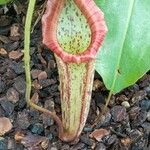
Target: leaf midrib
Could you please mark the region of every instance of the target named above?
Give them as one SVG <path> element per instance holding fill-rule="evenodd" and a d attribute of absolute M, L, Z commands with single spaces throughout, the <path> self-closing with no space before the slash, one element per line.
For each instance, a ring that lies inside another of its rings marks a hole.
<path fill-rule="evenodd" d="M 124 34 L 122 35 L 124 35 L 122 39 L 123 39 L 122 42 L 119 53 L 118 57 L 119 55 L 119 58 L 117 64 L 115 68 L 116 68 L 113 82 L 112 83 L 111 89 L 110 92 L 111 94 L 114 90 L 114 89 L 116 82 L 118 74 L 118 71 L 117 71 L 119 68 L 121 60 L 123 48 L 125 43 L 126 37 L 128 30 L 131 18 L 133 10 L 133 8 L 135 0 L 131 0 L 133 1 L 129 1 L 131 2 L 129 6 L 129 12 L 128 10 L 129 13 L 128 14 L 126 26 L 124 32 Z"/>

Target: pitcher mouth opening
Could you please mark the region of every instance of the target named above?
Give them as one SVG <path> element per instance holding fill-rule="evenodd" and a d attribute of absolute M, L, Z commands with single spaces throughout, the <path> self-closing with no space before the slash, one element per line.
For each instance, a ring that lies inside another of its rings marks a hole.
<path fill-rule="evenodd" d="M 86 19 L 90 29 L 91 33 L 91 37 L 90 42 L 86 49 L 82 52 L 77 54 L 72 54 L 68 52 L 67 52 L 63 49 L 58 41 L 56 31 L 57 33 L 57 25 L 59 16 L 61 11 L 64 6 L 65 0 L 59 1 L 58 3 L 58 0 L 49 0 L 48 3 L 45 14 L 44 15 L 42 19 L 42 21 L 43 29 L 42 27 L 43 33 L 43 43 L 59 57 L 65 62 L 69 62 L 78 63 L 86 62 L 96 58 L 96 55 L 98 50 L 101 45 L 104 38 L 106 31 L 107 33 L 107 28 L 104 21 L 104 17 L 102 12 L 101 11 L 96 5 L 93 0 L 89 0 L 87 4 L 86 0 L 76 0 L 74 1 Z"/>

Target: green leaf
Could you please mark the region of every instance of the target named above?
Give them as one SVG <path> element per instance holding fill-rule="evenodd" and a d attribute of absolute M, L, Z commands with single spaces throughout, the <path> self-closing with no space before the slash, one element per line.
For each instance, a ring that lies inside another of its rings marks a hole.
<path fill-rule="evenodd" d="M 8 3 L 13 0 L 0 0 L 0 5 L 3 5 Z"/>
<path fill-rule="evenodd" d="M 145 1 L 137 0 L 96 0 L 97 5 L 101 8 L 105 15 L 105 19 L 108 27 L 108 32 L 102 47 L 99 54 L 98 53 L 96 68 L 97 72 L 101 75 L 106 86 L 110 90 L 114 93 L 116 93 L 129 86 L 133 84 L 149 70 L 150 70 L 150 0 L 143 0 Z"/>

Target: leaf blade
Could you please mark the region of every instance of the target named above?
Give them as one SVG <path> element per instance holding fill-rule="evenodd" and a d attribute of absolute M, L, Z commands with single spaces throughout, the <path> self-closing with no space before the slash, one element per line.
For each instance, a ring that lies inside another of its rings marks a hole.
<path fill-rule="evenodd" d="M 128 1 L 118 0 L 113 1 L 96 1 L 98 5 L 101 5 L 101 8 L 105 14 L 105 16 L 108 27 L 109 30 L 102 48 L 97 58 L 97 62 L 96 69 L 102 77 L 107 88 L 114 93 L 118 92 L 124 88 L 134 83 L 150 69 L 150 54 L 150 45 L 148 41 L 150 41 L 150 35 L 148 35 L 150 23 L 146 20 L 150 19 L 150 2 L 147 0 L 141 2 L 137 0 Z M 143 41 L 142 38 L 145 33 L 146 37 Z M 137 20 L 140 18 L 140 22 Z M 142 52 L 142 48 L 144 49 Z M 141 30 L 140 25 L 142 28 Z M 141 67 L 138 66 L 141 65 Z"/>

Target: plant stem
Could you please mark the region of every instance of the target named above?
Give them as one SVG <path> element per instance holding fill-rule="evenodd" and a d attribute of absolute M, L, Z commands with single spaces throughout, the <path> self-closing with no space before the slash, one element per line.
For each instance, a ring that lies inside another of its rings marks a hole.
<path fill-rule="evenodd" d="M 32 19 L 34 8 L 36 0 L 29 0 L 29 4 L 27 12 L 26 20 L 25 25 L 25 30 L 24 45 L 24 59 L 25 67 L 26 83 L 26 93 L 25 97 L 27 102 L 31 101 L 30 100 L 31 88 L 31 83 L 30 68 L 30 34 Z"/>
<path fill-rule="evenodd" d="M 51 117 L 55 120 L 59 127 L 59 134 L 61 135 L 63 131 L 62 123 L 58 116 L 54 113 L 49 111 L 49 110 L 43 108 L 33 103 L 30 98 L 31 92 L 31 83 L 30 66 L 30 35 L 32 19 L 33 14 L 36 0 L 29 0 L 29 4 L 27 12 L 26 20 L 25 25 L 25 29 L 24 46 L 24 60 L 25 68 L 26 84 L 26 91 L 25 98 L 28 105 L 37 110 L 46 114 L 50 115 L 50 117 Z"/>

